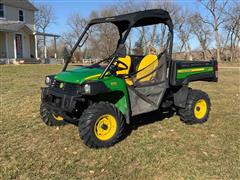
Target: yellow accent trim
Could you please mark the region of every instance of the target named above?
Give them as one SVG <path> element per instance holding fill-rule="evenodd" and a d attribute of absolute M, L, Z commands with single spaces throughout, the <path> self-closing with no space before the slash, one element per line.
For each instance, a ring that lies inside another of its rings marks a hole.
<path fill-rule="evenodd" d="M 106 141 L 112 138 L 115 134 L 117 130 L 117 122 L 114 116 L 113 116 L 109 114 L 105 114 L 98 118 L 94 126 L 94 132 L 96 136 L 99 140 Z"/>
<path fill-rule="evenodd" d="M 194 68 L 192 69 L 185 69 L 179 70 L 176 72 L 181 73 L 194 72 L 203 71 L 206 69 L 204 68 Z"/>
<path fill-rule="evenodd" d="M 145 76 L 148 76 L 140 80 L 140 82 L 148 81 L 152 79 L 155 76 L 156 72 L 155 72 L 151 74 L 150 73 L 154 71 L 157 68 L 158 64 L 158 57 L 156 55 L 150 54 L 151 55 L 146 55 L 141 61 L 137 69 L 137 71 L 141 71 L 137 73 L 136 78 L 137 80 Z M 148 75 L 149 74 L 151 75 Z"/>
<path fill-rule="evenodd" d="M 87 80 L 99 77 L 101 74 L 98 74 L 90 76 L 86 78 L 84 79 Z"/>
<path fill-rule="evenodd" d="M 196 118 L 200 120 L 206 115 L 207 111 L 207 104 L 205 100 L 204 99 L 200 99 L 200 101 L 199 99 L 195 105 L 194 110 L 194 114 Z"/>
<path fill-rule="evenodd" d="M 87 80 L 100 77 L 101 74 L 95 74 L 97 75 L 93 75 L 85 78 L 85 80 Z M 111 73 L 107 72 L 106 75 L 109 75 Z"/>
<path fill-rule="evenodd" d="M 59 115 L 52 114 L 53 118 L 58 121 L 61 121 L 65 119 L 61 116 L 57 116 Z"/>

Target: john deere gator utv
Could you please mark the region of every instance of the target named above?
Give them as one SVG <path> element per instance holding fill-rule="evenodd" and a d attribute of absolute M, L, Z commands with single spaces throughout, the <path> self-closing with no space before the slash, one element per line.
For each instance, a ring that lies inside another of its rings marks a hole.
<path fill-rule="evenodd" d="M 209 61 L 192 61 L 172 60 L 173 34 L 173 24 L 168 12 L 160 9 L 151 10 L 141 11 L 128 14 L 104 18 L 94 19 L 89 22 L 73 49 L 66 56 L 64 66 L 61 73 L 46 76 L 45 81 L 47 87 L 43 87 L 42 91 L 40 113 L 43 121 L 50 126 L 59 126 L 70 122 L 78 125 L 81 138 L 86 145 L 92 148 L 101 148 L 111 146 L 118 142 L 124 132 L 124 128 L 126 124 L 131 124 L 131 117 L 137 115 L 157 110 L 160 111 L 166 108 L 174 110 L 181 120 L 187 123 L 204 123 L 208 118 L 211 106 L 209 97 L 205 92 L 198 90 L 194 90 L 188 87 L 189 83 L 195 81 L 202 81 L 217 82 L 217 62 L 213 60 Z M 80 66 L 67 70 L 68 65 L 71 61 L 74 51 L 84 43 L 89 33 L 89 28 L 94 25 L 103 23 L 111 23 L 117 27 L 119 35 L 115 52 L 108 58 L 104 59 L 97 63 L 87 66 Z M 164 49 L 158 54 L 148 54 L 144 56 L 134 56 L 127 53 L 125 42 L 132 28 L 148 26 L 156 24 L 163 24 L 167 27 L 168 33 L 167 40 Z"/>

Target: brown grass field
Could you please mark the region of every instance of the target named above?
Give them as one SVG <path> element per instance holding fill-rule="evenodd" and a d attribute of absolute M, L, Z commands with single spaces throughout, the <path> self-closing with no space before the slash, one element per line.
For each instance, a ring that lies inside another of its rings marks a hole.
<path fill-rule="evenodd" d="M 240 179 L 240 68 L 224 68 L 219 70 L 219 83 L 196 82 L 190 85 L 194 88 L 201 89 L 207 92 L 211 98 L 212 108 L 209 121 L 202 125 L 187 125 L 181 122 L 177 116 L 163 118 L 156 113 L 151 113 L 134 118 L 134 125 L 129 135 L 122 141 L 111 148 L 96 150 L 87 148 L 80 140 L 77 127 L 73 125 L 68 125 L 59 128 L 46 126 L 39 117 L 40 87 L 44 85 L 44 75 L 60 72 L 61 66 L 55 65 L 24 65 L 16 66 L 0 66 L 1 83 L 0 87 L 1 95 L 0 138 L 0 179 L 115 179 Z"/>

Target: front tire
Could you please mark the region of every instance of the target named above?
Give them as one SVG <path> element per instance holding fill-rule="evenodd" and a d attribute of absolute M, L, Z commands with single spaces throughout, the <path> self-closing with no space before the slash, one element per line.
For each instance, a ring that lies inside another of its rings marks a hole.
<path fill-rule="evenodd" d="M 178 112 L 182 121 L 189 124 L 197 124 L 195 123 L 201 124 L 207 121 L 208 119 L 211 108 L 211 105 L 209 97 L 205 92 L 198 90 L 190 90 L 188 96 L 185 108 L 179 110 Z"/>
<path fill-rule="evenodd" d="M 44 123 L 49 126 L 62 126 L 66 124 L 66 121 L 64 121 L 63 117 L 60 116 L 52 113 L 46 106 L 43 102 L 40 107 L 40 115 Z"/>
<path fill-rule="evenodd" d="M 100 103 L 95 103 L 87 108 L 83 113 L 79 121 L 79 130 L 80 136 L 84 143 L 86 145 L 92 148 L 103 148 L 112 146 L 119 141 L 122 136 L 123 131 L 124 127 L 124 122 L 122 114 L 113 104 L 106 102 L 98 102 Z"/>

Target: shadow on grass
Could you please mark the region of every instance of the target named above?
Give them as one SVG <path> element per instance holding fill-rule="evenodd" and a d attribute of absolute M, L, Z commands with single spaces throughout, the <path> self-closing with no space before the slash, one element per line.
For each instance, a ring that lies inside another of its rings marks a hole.
<path fill-rule="evenodd" d="M 146 125 L 151 124 L 155 122 L 164 120 L 165 118 L 169 118 L 173 116 L 175 111 L 169 110 L 168 109 L 163 112 L 158 110 L 151 112 L 138 115 L 131 117 L 131 121 L 130 124 L 125 124 L 125 128 L 124 133 L 120 140 L 118 141 L 122 141 L 125 139 L 129 136 L 130 136 L 133 131 L 138 129 L 140 127 Z M 73 121 L 67 121 L 71 124 L 78 126 L 78 123 Z"/>
<path fill-rule="evenodd" d="M 142 114 L 140 115 L 135 116 L 131 118 L 131 123 L 128 125 L 126 125 L 125 133 L 120 141 L 121 141 L 128 137 L 133 131 L 138 129 L 140 127 L 146 125 L 151 124 L 157 121 L 161 121 L 165 119 L 165 118 L 169 118 L 173 116 L 174 115 L 174 111 L 170 110 L 165 110 L 167 111 L 162 112 L 158 110 L 151 112 Z"/>

